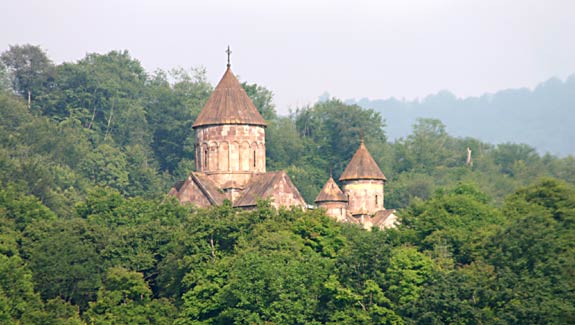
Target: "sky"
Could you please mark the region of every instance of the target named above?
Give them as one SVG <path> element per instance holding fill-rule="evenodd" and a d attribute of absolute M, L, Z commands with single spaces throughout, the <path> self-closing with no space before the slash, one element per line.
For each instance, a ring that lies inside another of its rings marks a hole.
<path fill-rule="evenodd" d="M 474 96 L 509 88 L 532 87 L 552 77 L 564 79 L 575 72 L 575 1 L 569 0 L 318 0 L 265 1 L 261 0 L 202 0 L 97 0 L 2 0 L 0 4 L 0 53 L 10 45 L 23 44 L 40 45 L 55 63 L 78 61 L 88 53 L 106 53 L 112 50 L 126 50 L 150 72 L 161 69 L 205 67 L 210 82 L 215 85 L 224 73 L 226 66 L 226 46 L 231 46 L 232 71 L 242 80 L 264 86 L 272 91 L 278 112 L 285 114 L 291 109 L 311 104 L 325 92 L 340 99 L 361 98 L 380 99 L 392 97 L 410 99 L 422 98 L 442 90 L 448 90 L 460 97 Z"/>

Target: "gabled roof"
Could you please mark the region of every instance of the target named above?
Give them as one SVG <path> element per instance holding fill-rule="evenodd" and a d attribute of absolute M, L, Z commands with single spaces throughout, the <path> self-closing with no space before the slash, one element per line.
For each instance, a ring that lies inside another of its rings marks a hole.
<path fill-rule="evenodd" d="M 266 198 L 270 195 L 273 190 L 273 184 L 276 182 L 280 172 L 268 172 L 254 176 L 250 182 L 245 187 L 241 196 L 238 200 L 234 202 L 234 206 L 238 207 L 253 206 L 257 205 L 257 200 Z"/>
<path fill-rule="evenodd" d="M 192 127 L 194 128 L 207 125 L 236 124 L 246 124 L 251 125 L 268 126 L 237 79 L 232 72 L 230 67 L 228 66 L 227 70 L 213 92 L 200 114 L 199 114 Z"/>
<path fill-rule="evenodd" d="M 220 190 L 216 183 L 215 183 L 208 177 L 204 174 L 199 172 L 192 172 L 191 175 L 192 180 L 193 180 L 208 199 L 212 205 L 222 205 L 226 197 Z"/>
<path fill-rule="evenodd" d="M 291 196 L 295 201 L 300 202 L 300 205 L 305 206 L 305 201 L 295 186 L 291 181 L 288 175 L 283 171 L 276 172 L 270 172 L 254 175 L 251 181 L 246 185 L 240 198 L 234 202 L 233 207 L 252 207 L 257 205 L 257 201 L 261 199 L 265 199 L 274 198 L 277 204 L 282 199 L 281 196 L 285 199 L 286 195 Z"/>
<path fill-rule="evenodd" d="M 358 149 L 347 166 L 343 173 L 339 179 L 340 181 L 347 180 L 368 179 L 381 180 L 386 181 L 386 178 L 380 169 L 375 161 L 370 154 L 365 146 L 363 140 L 362 140 Z"/>
<path fill-rule="evenodd" d="M 376 224 L 385 221 L 388 217 L 396 212 L 396 210 L 392 209 L 383 209 L 385 210 L 380 210 L 375 213 L 372 218 L 374 224 Z"/>
<path fill-rule="evenodd" d="M 382 229 L 387 228 L 391 228 L 396 227 L 396 223 L 398 222 L 397 217 L 395 214 L 396 210 L 392 209 L 384 209 L 386 210 L 381 210 L 376 212 L 372 218 L 372 222 L 373 226 L 376 226 Z"/>
<path fill-rule="evenodd" d="M 179 201 L 183 203 L 186 202 L 193 203 L 201 207 L 205 207 L 222 204 L 226 198 L 225 194 L 219 190 L 218 186 L 208 177 L 204 173 L 198 172 L 193 172 L 183 181 L 177 182 L 170 190 L 168 194 L 169 195 L 177 197 Z"/>
<path fill-rule="evenodd" d="M 335 201 L 336 202 L 348 202 L 347 198 L 336 183 L 335 183 L 334 179 L 330 175 L 330 177 L 318 195 L 315 200 L 316 203 L 321 202 Z"/>

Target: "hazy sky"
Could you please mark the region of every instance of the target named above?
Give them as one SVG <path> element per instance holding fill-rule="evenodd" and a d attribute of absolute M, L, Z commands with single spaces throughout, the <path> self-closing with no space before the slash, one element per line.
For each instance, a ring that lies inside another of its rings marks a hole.
<path fill-rule="evenodd" d="M 420 98 L 443 89 L 448 89 L 460 97 L 480 94 L 506 88 L 531 87 L 553 76 L 564 78 L 575 72 L 575 0 L 372 0 L 319 1 L 307 0 L 274 1 L 254 0 L 250 1 L 132 0 L 3 0 L 0 4 L 0 51 L 6 50 L 9 45 L 28 43 L 41 46 L 56 63 L 80 60 L 87 53 L 126 49 L 149 70 L 204 66 L 212 83 L 216 83 L 225 71 L 227 44 L 232 48 L 232 69 L 242 80 L 263 85 L 274 92 L 276 104 L 280 112 L 313 102 L 325 91 L 338 98 Z"/>

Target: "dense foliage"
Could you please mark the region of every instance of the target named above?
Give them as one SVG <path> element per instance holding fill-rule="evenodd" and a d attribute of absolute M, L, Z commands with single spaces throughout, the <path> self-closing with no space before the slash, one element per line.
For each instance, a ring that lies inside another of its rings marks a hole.
<path fill-rule="evenodd" d="M 164 195 L 172 184 L 192 169 L 194 157 L 192 123 L 213 89 L 201 69 L 148 73 L 126 52 L 90 54 L 77 62 L 54 65 L 38 46 L 13 46 L 0 56 L 0 300 L 0 324 L 304 324 L 498 324 L 566 324 L 575 322 L 575 159 L 540 155 L 531 147 L 519 144 L 488 145 L 475 139 L 451 137 L 440 120 L 420 119 L 408 137 L 389 143 L 381 114 L 333 100 L 298 109 L 286 117 L 276 115 L 270 91 L 256 84 L 242 84 L 268 123 L 267 133 L 268 169 L 286 169 L 308 202 L 312 202 L 328 176 L 330 166 L 337 177 L 356 150 L 360 133 L 364 134 L 368 148 L 388 178 L 386 207 L 400 208 L 401 222 L 399 229 L 367 232 L 354 226 L 336 223 L 320 211 L 274 210 L 265 200 L 253 211 L 237 211 L 226 204 L 209 210 L 180 205 Z M 466 164 L 466 148 L 471 147 L 473 164 Z"/>

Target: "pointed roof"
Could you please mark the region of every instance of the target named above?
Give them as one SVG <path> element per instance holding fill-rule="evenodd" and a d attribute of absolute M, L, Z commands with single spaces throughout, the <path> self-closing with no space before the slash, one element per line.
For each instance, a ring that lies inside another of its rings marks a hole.
<path fill-rule="evenodd" d="M 397 216 L 395 214 L 396 210 L 392 209 L 384 209 L 386 210 L 381 210 L 376 212 L 372 218 L 372 223 L 373 225 L 381 228 L 382 229 L 387 228 L 391 228 L 395 227 L 398 220 Z"/>
<path fill-rule="evenodd" d="M 192 172 L 190 176 L 204 194 L 209 201 L 213 205 L 221 205 L 226 198 L 226 197 L 219 189 L 216 183 L 211 180 L 206 174 L 199 172 Z"/>
<path fill-rule="evenodd" d="M 349 180 L 364 179 L 368 179 L 381 180 L 386 181 L 386 178 L 380 169 L 377 164 L 368 151 L 362 139 L 360 145 L 358 149 L 347 166 L 343 173 L 339 179 L 340 181 Z"/>
<path fill-rule="evenodd" d="M 316 198 L 314 203 L 331 201 L 342 202 L 348 202 L 347 198 L 344 194 L 331 176 L 330 177 Z"/>
<path fill-rule="evenodd" d="M 168 194 L 169 195 L 177 197 L 181 203 L 188 202 L 196 204 L 201 207 L 206 207 L 214 205 L 221 205 L 227 197 L 219 189 L 216 183 L 213 182 L 206 174 L 199 172 L 191 172 L 189 176 L 183 181 L 177 182 L 170 190 Z"/>
<path fill-rule="evenodd" d="M 256 206 L 259 199 L 265 199 L 272 198 L 279 202 L 281 198 L 291 197 L 293 202 L 299 202 L 299 206 L 305 207 L 305 201 L 285 171 L 279 171 L 275 172 L 269 172 L 256 175 L 251 180 L 246 186 L 240 198 L 234 202 L 234 207 L 249 207 Z"/>
<path fill-rule="evenodd" d="M 222 78 L 214 90 L 200 114 L 199 114 L 192 127 L 195 128 L 200 126 L 228 124 L 247 124 L 251 125 L 268 126 L 237 79 L 232 72 L 229 65 Z"/>

